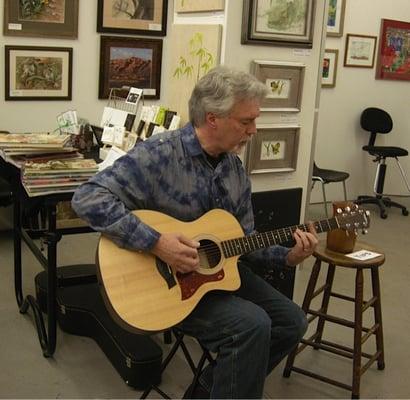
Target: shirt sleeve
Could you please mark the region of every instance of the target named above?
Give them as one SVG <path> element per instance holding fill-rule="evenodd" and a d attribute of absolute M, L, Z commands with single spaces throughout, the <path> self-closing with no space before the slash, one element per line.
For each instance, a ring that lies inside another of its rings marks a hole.
<path fill-rule="evenodd" d="M 146 208 L 150 201 L 152 185 L 151 181 L 152 177 L 149 173 L 150 159 L 144 154 L 143 145 L 135 146 L 135 151 L 130 152 L 116 161 L 113 165 L 99 173 L 78 188 L 74 194 L 72 201 L 72 207 L 79 217 L 83 219 L 95 230 L 107 234 L 119 247 L 135 250 L 148 250 L 152 248 L 159 238 L 160 234 L 133 214 L 133 210 Z"/>

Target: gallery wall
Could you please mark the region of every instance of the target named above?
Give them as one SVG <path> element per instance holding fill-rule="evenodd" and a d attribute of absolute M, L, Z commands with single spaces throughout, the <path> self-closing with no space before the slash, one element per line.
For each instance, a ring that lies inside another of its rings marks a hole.
<path fill-rule="evenodd" d="M 295 171 L 257 174 L 251 175 L 254 191 L 259 191 L 297 187 L 303 187 L 302 219 L 309 186 L 309 172 L 318 97 L 317 89 L 321 62 L 321 49 L 325 8 L 325 0 L 317 0 L 314 10 L 313 48 L 296 48 L 292 46 L 258 45 L 254 44 L 244 45 L 240 43 L 243 1 L 233 0 L 225 0 L 225 11 L 180 14 L 174 11 L 174 0 L 169 0 L 168 9 L 167 34 L 163 39 L 161 86 L 161 98 L 157 100 L 145 101 L 145 104 L 160 104 L 172 108 L 175 103 L 175 90 L 171 90 L 175 56 L 182 51 L 178 46 L 188 35 L 189 30 L 181 29 L 181 25 L 222 25 L 218 38 L 211 43 L 204 42 L 204 47 L 211 48 L 216 45 L 220 49 L 219 61 L 228 65 L 250 71 L 252 60 L 264 60 L 304 64 L 303 96 L 299 112 L 263 112 L 258 122 L 269 125 L 300 126 Z M 14 132 L 51 131 L 57 127 L 56 116 L 65 111 L 73 109 L 77 111 L 78 115 L 85 118 L 91 123 L 98 125 L 107 100 L 98 100 L 98 87 L 100 52 L 100 33 L 96 33 L 97 0 L 79 1 L 79 18 L 78 39 L 69 40 L 64 39 L 0 36 L 1 51 L 4 52 L 4 45 L 53 46 L 73 48 L 73 93 L 71 101 L 5 101 L 4 85 L 0 85 L 0 97 L 1 129 Z M 4 71 L 4 57 L 0 57 L 0 71 Z M 189 95 L 177 92 L 183 101 L 188 101 L 184 97 Z M 0 7 L 0 21 L 3 21 L 3 7 Z M 181 91 L 186 84 L 180 84 Z"/>
<path fill-rule="evenodd" d="M 336 84 L 334 88 L 323 88 L 321 95 L 318 126 L 316 138 L 315 158 L 320 167 L 348 171 L 351 176 L 347 182 L 348 198 L 354 199 L 360 194 L 372 194 L 374 178 L 377 164 L 372 162 L 371 157 L 360 148 L 368 142 L 368 134 L 360 128 L 359 120 L 362 110 L 372 106 L 382 108 L 389 112 L 394 122 L 393 133 L 377 137 L 377 144 L 403 147 L 410 150 L 410 81 L 388 80 L 375 80 L 375 67 L 371 68 L 343 67 L 346 34 L 350 33 L 375 36 L 380 39 L 381 18 L 410 22 L 410 9 L 408 0 L 396 0 L 389 2 L 382 0 L 346 0 L 343 37 L 327 37 L 326 48 L 339 50 Z M 402 180 L 394 159 L 390 159 L 388 163 L 385 192 L 395 194 L 409 194 Z M 326 185 L 330 200 L 338 200 L 343 198 L 342 184 Z M 312 193 L 312 202 L 323 201 L 319 184 Z M 410 157 L 404 157 L 399 160 L 410 178 Z"/>

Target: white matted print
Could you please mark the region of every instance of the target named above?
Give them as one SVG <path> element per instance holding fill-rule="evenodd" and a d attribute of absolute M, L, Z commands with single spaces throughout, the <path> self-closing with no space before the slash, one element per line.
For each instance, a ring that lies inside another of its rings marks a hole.
<path fill-rule="evenodd" d="M 338 49 L 326 49 L 324 55 L 323 61 L 322 76 L 322 87 L 335 87 L 336 83 L 337 64 L 338 60 Z"/>
<path fill-rule="evenodd" d="M 299 135 L 300 127 L 296 126 L 280 125 L 261 124 L 257 126 L 257 134 L 253 136 L 246 150 L 246 169 L 249 174 L 262 173 L 294 171 L 296 169 L 298 150 Z"/>
<path fill-rule="evenodd" d="M 374 64 L 377 37 L 373 36 L 353 34 L 347 34 L 346 38 L 346 42 L 344 60 L 344 66 L 350 67 L 373 68 Z"/>
<path fill-rule="evenodd" d="M 267 86 L 269 93 L 261 105 L 261 111 L 268 111 L 295 112 L 300 112 L 303 87 L 303 82 L 305 66 L 301 63 L 295 62 L 269 61 L 267 60 L 253 60 L 251 67 L 252 73 L 263 83 Z"/>

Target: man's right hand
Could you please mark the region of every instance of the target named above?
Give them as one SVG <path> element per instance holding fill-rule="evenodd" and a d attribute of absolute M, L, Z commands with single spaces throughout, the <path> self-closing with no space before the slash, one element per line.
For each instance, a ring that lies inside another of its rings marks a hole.
<path fill-rule="evenodd" d="M 195 270 L 199 268 L 199 258 L 197 249 L 199 248 L 200 244 L 199 242 L 192 240 L 179 233 L 163 233 L 152 249 L 151 252 L 167 264 L 176 272 L 187 273 Z"/>

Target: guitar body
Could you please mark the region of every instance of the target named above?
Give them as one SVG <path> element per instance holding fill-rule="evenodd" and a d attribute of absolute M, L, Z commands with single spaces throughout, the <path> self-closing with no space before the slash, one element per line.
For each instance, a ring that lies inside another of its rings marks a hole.
<path fill-rule="evenodd" d="M 225 258 L 220 247 L 221 241 L 243 236 L 243 231 L 237 220 L 229 213 L 220 209 L 210 211 L 195 221 L 186 223 L 156 211 L 140 210 L 134 212 L 142 221 L 161 233 L 172 232 L 180 232 L 192 239 L 199 241 L 202 247 L 209 249 L 216 256 L 210 261 L 200 256 L 200 270 L 188 274 L 172 273 L 171 269 L 150 253 L 126 250 L 119 247 L 105 236 L 101 237 L 98 247 L 97 262 L 99 279 L 107 306 L 117 321 L 130 330 L 149 331 L 161 331 L 178 323 L 188 316 L 203 296 L 208 292 L 215 289 L 233 291 L 240 287 L 240 279 L 237 267 L 238 256 Z"/>

